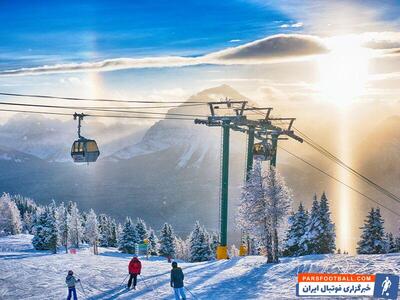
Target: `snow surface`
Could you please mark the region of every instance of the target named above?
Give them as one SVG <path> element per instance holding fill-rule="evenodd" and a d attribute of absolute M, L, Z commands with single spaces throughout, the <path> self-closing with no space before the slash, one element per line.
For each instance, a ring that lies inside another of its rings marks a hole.
<path fill-rule="evenodd" d="M 119 253 L 115 249 L 100 248 L 100 255 L 96 256 L 92 254 L 89 248 L 81 249 L 76 255 L 61 253 L 54 255 L 46 252 L 33 250 L 30 243 L 32 236 L 27 235 L 0 237 L 0 299 L 65 299 L 67 290 L 64 281 L 68 270 L 72 269 L 81 278 L 86 297 L 78 285 L 78 294 L 80 299 L 173 299 L 172 291 L 169 285 L 169 275 L 170 265 L 165 259 L 154 257 L 149 259 L 141 258 L 143 265 L 142 273 L 144 277 L 139 278 L 137 291 L 127 291 L 122 282 L 127 273 L 127 266 L 131 256 Z M 304 272 L 376 273 L 380 272 L 400 274 L 400 254 L 389 254 L 387 255 L 361 255 L 357 256 L 341 255 L 315 255 L 296 258 L 283 258 L 280 264 L 267 264 L 265 257 L 251 256 L 223 261 L 217 261 L 198 263 L 181 263 L 185 276 L 185 284 L 198 299 L 295 299 L 296 273 Z M 195 299 L 188 293 L 188 299 Z"/>

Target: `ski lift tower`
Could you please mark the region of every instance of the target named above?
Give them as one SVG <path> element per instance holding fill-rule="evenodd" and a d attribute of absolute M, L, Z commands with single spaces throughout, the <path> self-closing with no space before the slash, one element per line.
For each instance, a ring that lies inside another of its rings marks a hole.
<path fill-rule="evenodd" d="M 227 239 L 228 207 L 228 188 L 229 166 L 229 145 L 231 124 L 232 125 L 246 124 L 246 116 L 243 115 L 247 101 L 236 101 L 224 100 L 226 101 L 214 102 L 208 102 L 211 114 L 206 120 L 199 119 L 195 119 L 195 124 L 203 124 L 212 127 L 222 127 L 222 133 L 223 137 L 222 146 L 222 167 L 221 182 L 220 207 L 220 242 L 217 251 L 217 259 L 227 259 L 228 257 Z M 216 111 L 223 109 L 231 109 L 236 113 L 228 115 L 217 115 Z M 233 109 L 236 105 L 240 107 L 236 109 Z"/>

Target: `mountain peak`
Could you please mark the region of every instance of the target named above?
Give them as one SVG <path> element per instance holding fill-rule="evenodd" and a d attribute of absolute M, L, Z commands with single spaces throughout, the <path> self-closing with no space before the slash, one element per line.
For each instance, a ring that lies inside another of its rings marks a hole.
<path fill-rule="evenodd" d="M 192 101 L 202 101 L 206 102 L 211 101 L 218 101 L 227 98 L 235 100 L 248 100 L 248 99 L 233 88 L 227 84 L 223 84 L 218 86 L 206 89 L 192 96 L 187 100 Z"/>

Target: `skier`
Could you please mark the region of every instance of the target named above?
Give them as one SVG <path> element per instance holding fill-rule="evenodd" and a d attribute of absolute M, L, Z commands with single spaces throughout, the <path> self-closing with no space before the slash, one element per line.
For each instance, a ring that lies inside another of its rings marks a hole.
<path fill-rule="evenodd" d="M 77 300 L 77 295 L 75 285 L 75 283 L 80 282 L 80 279 L 76 279 L 73 275 L 73 271 L 71 270 L 69 270 L 65 281 L 68 287 L 68 295 L 67 300 L 70 300 L 72 295 L 74 300 Z"/>
<path fill-rule="evenodd" d="M 130 277 L 128 283 L 128 289 L 130 289 L 132 282 L 132 278 L 133 280 L 133 289 L 136 289 L 137 280 L 137 276 L 140 275 L 141 271 L 141 263 L 139 259 L 135 256 L 130 261 L 128 269 Z"/>
<path fill-rule="evenodd" d="M 184 275 L 181 268 L 179 268 L 177 262 L 172 262 L 171 277 L 170 285 L 174 288 L 175 299 L 178 300 L 182 299 L 185 300 L 186 296 L 184 290 L 184 285 L 183 281 L 184 279 Z"/>

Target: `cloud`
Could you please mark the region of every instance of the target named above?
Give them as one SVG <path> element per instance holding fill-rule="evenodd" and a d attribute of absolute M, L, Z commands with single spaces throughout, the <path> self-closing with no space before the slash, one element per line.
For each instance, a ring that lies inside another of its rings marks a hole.
<path fill-rule="evenodd" d="M 362 36 L 363 42 L 363 46 L 369 48 L 379 50 L 387 50 L 396 49 L 400 48 L 400 32 L 367 32 L 369 33 L 364 33 Z"/>
<path fill-rule="evenodd" d="M 284 28 L 298 28 L 303 27 L 304 24 L 301 22 L 296 22 L 298 23 L 288 24 L 283 24 L 279 27 Z"/>
<path fill-rule="evenodd" d="M 295 34 L 282 34 L 275 35 L 239 46 L 229 48 L 197 57 L 166 56 L 160 57 L 130 58 L 117 58 L 94 62 L 74 63 L 47 65 L 36 67 L 0 71 L 0 76 L 27 75 L 58 73 L 83 72 L 98 71 L 110 71 L 127 69 L 157 68 L 191 66 L 205 64 L 225 65 L 236 64 L 249 64 L 262 63 L 283 62 L 295 59 L 304 59 L 304 57 L 327 53 L 328 51 L 327 47 L 323 44 L 322 40 L 314 36 Z"/>
<path fill-rule="evenodd" d="M 216 53 L 208 55 L 218 58 L 219 60 L 244 61 L 271 62 L 285 60 L 289 58 L 292 58 L 324 54 L 328 52 L 328 48 L 324 44 L 322 40 L 314 36 L 294 34 L 279 34 L 236 47 L 226 49 Z"/>

